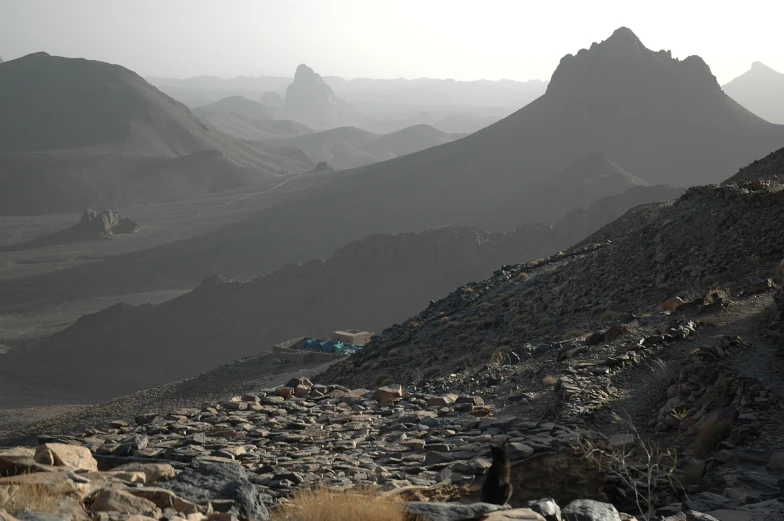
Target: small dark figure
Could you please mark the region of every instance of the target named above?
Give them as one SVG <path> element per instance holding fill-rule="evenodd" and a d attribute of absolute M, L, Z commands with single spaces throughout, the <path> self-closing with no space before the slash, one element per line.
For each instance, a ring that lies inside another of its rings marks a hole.
<path fill-rule="evenodd" d="M 482 496 L 483 502 L 488 503 L 502 505 L 507 504 L 512 494 L 512 486 L 510 480 L 510 459 L 508 445 L 505 441 L 501 446 L 497 446 L 491 445 L 492 459 L 492 464 L 487 473 L 482 489 Z"/>

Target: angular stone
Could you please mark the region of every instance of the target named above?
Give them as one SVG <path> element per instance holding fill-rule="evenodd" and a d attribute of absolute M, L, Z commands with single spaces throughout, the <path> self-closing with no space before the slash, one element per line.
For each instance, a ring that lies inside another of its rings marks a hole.
<path fill-rule="evenodd" d="M 402 507 L 409 515 L 416 516 L 423 521 L 456 521 L 476 519 L 481 519 L 484 515 L 501 510 L 507 510 L 509 507 L 484 503 L 463 504 L 459 503 L 423 502 L 410 502 L 402 505 Z"/>
<path fill-rule="evenodd" d="M 128 514 L 138 514 L 158 518 L 158 507 L 152 502 L 146 499 L 135 496 L 126 491 L 118 489 L 102 489 L 96 493 L 89 506 L 90 510 L 97 512 L 118 512 Z"/>
<path fill-rule="evenodd" d="M 239 464 L 229 463 L 210 463 L 201 461 L 196 463 L 180 472 L 176 477 L 160 484 L 161 487 L 168 489 L 184 499 L 198 503 L 205 501 L 228 500 L 232 502 L 229 512 L 234 513 L 246 518 L 258 521 L 265 521 L 269 520 L 269 514 L 264 504 L 261 493 L 248 479 L 247 473 Z"/>
<path fill-rule="evenodd" d="M 532 509 L 526 508 L 514 508 L 516 509 L 496 511 L 482 517 L 482 521 L 550 521 Z"/>
<path fill-rule="evenodd" d="M 402 385 L 391 385 L 378 388 L 372 395 L 372 399 L 378 402 L 384 400 L 388 400 L 392 401 L 401 399 L 403 395 Z"/>
<path fill-rule="evenodd" d="M 141 487 L 137 488 L 128 488 L 127 492 L 137 497 L 143 498 L 155 504 L 158 508 L 162 509 L 170 508 L 179 513 L 190 514 L 204 512 L 206 509 L 190 501 L 181 498 L 169 490 L 161 488 L 149 487 Z"/>
<path fill-rule="evenodd" d="M 148 484 L 170 479 L 175 476 L 176 473 L 174 468 L 170 464 L 156 463 L 128 463 L 112 469 L 113 471 L 126 472 L 143 472 L 145 475 L 147 485 Z"/>
<path fill-rule="evenodd" d="M 98 470 L 98 465 L 88 448 L 74 445 L 69 445 L 57 443 L 47 443 L 38 447 L 35 452 L 35 460 L 47 464 L 53 464 L 56 466 L 63 466 L 75 471 L 86 471 L 90 472 Z M 45 463 L 50 461 L 53 463 Z"/>
<path fill-rule="evenodd" d="M 453 404 L 458 400 L 458 396 L 454 394 L 446 394 L 446 395 L 427 398 L 426 402 L 427 406 L 432 406 L 439 407 L 448 406 Z"/>
<path fill-rule="evenodd" d="M 621 521 L 619 513 L 612 504 L 595 501 L 593 500 L 581 499 L 570 502 L 567 506 L 562 509 L 562 514 L 564 521 Z"/>

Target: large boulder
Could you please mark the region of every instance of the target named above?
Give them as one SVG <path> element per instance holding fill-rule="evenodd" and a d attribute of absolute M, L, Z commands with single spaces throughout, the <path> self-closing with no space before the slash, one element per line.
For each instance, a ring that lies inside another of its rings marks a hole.
<path fill-rule="evenodd" d="M 404 510 L 410 515 L 415 516 L 423 521 L 459 521 L 473 519 L 494 512 L 501 510 L 508 509 L 508 507 L 485 503 L 464 504 L 460 503 L 422 502 L 409 502 L 404 505 Z"/>
<path fill-rule="evenodd" d="M 193 465 L 182 470 L 176 477 L 160 484 L 160 488 L 166 488 L 183 498 L 196 503 L 215 500 L 229 500 L 234 502 L 229 511 L 243 518 L 258 521 L 265 521 L 269 519 L 269 514 L 262 500 L 262 496 L 258 489 L 249 481 L 247 473 L 240 464 L 196 461 Z"/>
<path fill-rule="evenodd" d="M 612 504 L 592 500 L 582 499 L 573 501 L 561 510 L 564 521 L 621 521 L 619 513 Z"/>
<path fill-rule="evenodd" d="M 35 452 L 35 460 L 39 463 L 47 465 L 62 466 L 66 467 L 74 471 L 81 471 L 94 472 L 98 470 L 98 465 L 88 448 L 74 445 L 70 445 L 58 443 L 47 443 L 38 447 Z"/>

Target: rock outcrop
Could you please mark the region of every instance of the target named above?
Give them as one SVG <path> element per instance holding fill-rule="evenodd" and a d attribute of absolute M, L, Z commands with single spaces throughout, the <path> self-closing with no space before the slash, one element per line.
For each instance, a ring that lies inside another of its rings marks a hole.
<path fill-rule="evenodd" d="M 297 67 L 293 83 L 286 89 L 285 100 L 285 110 L 287 115 L 293 119 L 307 124 L 314 123 L 332 127 L 350 124 L 353 114 L 352 109 L 335 95 L 332 89 L 320 76 L 304 63 Z"/>
<path fill-rule="evenodd" d="M 80 222 L 76 225 L 80 231 L 101 236 L 110 236 L 116 234 L 120 234 L 135 233 L 141 229 L 136 222 L 109 209 L 98 211 L 90 209 L 85 209 L 82 214 Z"/>

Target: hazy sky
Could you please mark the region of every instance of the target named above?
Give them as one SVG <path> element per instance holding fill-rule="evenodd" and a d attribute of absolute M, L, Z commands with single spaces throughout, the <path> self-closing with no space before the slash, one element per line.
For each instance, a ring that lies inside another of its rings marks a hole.
<path fill-rule="evenodd" d="M 383 78 L 423 76 L 462 79 L 548 79 L 562 56 L 607 38 L 619 25 L 631 28 L 649 49 L 670 49 L 679 59 L 695 53 L 703 57 L 722 84 L 747 70 L 753 61 L 760 61 L 784 73 L 784 39 L 781 34 L 784 4 L 781 0 L 752 1 L 696 0 L 600 1 L 376 0 L 0 0 L 0 57 L 7 60 L 38 51 L 72 57 L 83 57 L 118 63 L 146 76 L 187 77 L 197 75 L 235 76 L 268 74 L 291 77 L 298 63 L 306 63 L 323 75 Z"/>

